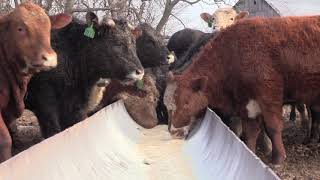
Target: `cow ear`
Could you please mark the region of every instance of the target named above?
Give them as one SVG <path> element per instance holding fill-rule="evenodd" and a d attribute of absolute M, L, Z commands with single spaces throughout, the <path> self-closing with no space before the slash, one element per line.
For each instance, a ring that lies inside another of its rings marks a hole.
<path fill-rule="evenodd" d="M 247 17 L 249 16 L 249 12 L 247 11 L 241 11 L 235 18 L 236 21 Z"/>
<path fill-rule="evenodd" d="M 97 26 L 99 22 L 98 16 L 93 12 L 87 12 L 86 17 L 86 21 L 87 25 L 91 26 L 89 25 Z"/>
<path fill-rule="evenodd" d="M 197 78 L 196 78 L 192 80 L 191 85 L 192 88 L 194 92 L 205 91 L 206 87 L 207 89 L 207 84 L 208 78 L 209 77 L 204 76 Z"/>
<path fill-rule="evenodd" d="M 134 35 L 136 39 L 140 37 L 142 34 L 143 33 L 140 27 L 137 27 L 131 30 L 131 31 L 133 35 Z"/>
<path fill-rule="evenodd" d="M 201 13 L 200 16 L 205 22 L 209 23 L 211 21 L 212 17 L 209 13 Z"/>
<path fill-rule="evenodd" d="M 60 14 L 49 16 L 51 23 L 51 28 L 54 29 L 59 29 L 64 27 L 69 24 L 72 20 L 72 16 L 68 14 L 62 13 Z"/>

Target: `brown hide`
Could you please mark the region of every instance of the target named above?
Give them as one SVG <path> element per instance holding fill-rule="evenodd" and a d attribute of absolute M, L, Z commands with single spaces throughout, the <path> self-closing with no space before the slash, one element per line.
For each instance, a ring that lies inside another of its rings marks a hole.
<path fill-rule="evenodd" d="M 121 99 L 123 100 L 125 105 L 128 112 L 135 121 L 140 125 L 145 128 L 151 128 L 155 127 L 158 123 L 156 108 L 159 98 L 159 94 L 155 84 L 155 78 L 147 71 L 143 78 L 144 85 L 142 91 L 135 86 L 129 85 L 124 85 L 117 81 L 113 81 L 107 86 L 104 95 L 99 107 L 103 107 Z"/>
<path fill-rule="evenodd" d="M 7 159 L 11 156 L 11 138 L 9 133 L 7 127 L 13 120 L 21 115 L 24 108 L 24 104 L 23 100 L 26 90 L 27 85 L 32 74 L 41 70 L 46 70 L 55 67 L 57 63 L 57 58 L 56 54 L 52 49 L 50 43 L 50 35 L 51 25 L 49 17 L 45 13 L 43 9 L 29 2 L 19 6 L 6 16 L 1 17 L 0 22 L 0 109 L 1 113 L 0 118 L 0 162 Z M 60 16 L 55 16 L 52 27 L 62 27 L 71 21 L 71 16 L 65 15 Z M 54 25 L 59 24 L 58 26 Z"/>
<path fill-rule="evenodd" d="M 245 119 L 244 128 L 247 145 L 254 151 L 256 138 L 259 131 L 259 122 L 261 118 L 254 119 L 248 117 L 249 110 L 247 106 L 251 99 L 256 101 L 259 107 L 254 110 L 262 115 L 268 132 L 273 144 L 273 163 L 281 163 L 285 157 L 285 151 L 283 147 L 281 136 L 282 125 L 281 116 L 283 100 L 294 100 L 300 102 L 304 102 L 308 105 L 318 105 L 320 92 L 319 88 L 320 82 L 320 17 L 316 16 L 310 17 L 291 17 L 262 19 L 258 18 L 243 20 L 225 29 L 215 38 L 210 40 L 195 58 L 192 65 L 180 75 L 172 78 L 168 86 L 176 86 L 176 90 L 172 93 L 166 92 L 165 103 L 172 107 L 169 111 L 169 120 L 172 134 L 188 134 L 176 131 L 185 131 L 201 112 L 208 106 L 219 111 L 223 115 L 235 115 Z"/>

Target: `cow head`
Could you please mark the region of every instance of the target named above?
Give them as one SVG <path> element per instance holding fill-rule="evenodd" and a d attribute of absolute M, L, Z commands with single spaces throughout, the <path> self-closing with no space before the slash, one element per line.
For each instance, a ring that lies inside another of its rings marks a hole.
<path fill-rule="evenodd" d="M 131 87 L 127 86 L 126 86 L 124 91 L 122 92 L 117 92 L 118 94 L 114 97 L 118 100 L 119 99 L 123 99 L 125 105 L 127 110 L 130 115 L 134 120 L 136 123 L 145 128 L 151 128 L 155 127 L 158 123 L 157 115 L 156 110 L 158 102 L 159 96 L 158 89 L 157 91 L 155 79 L 153 78 L 151 73 L 146 69 L 146 73 L 143 79 L 144 84 L 142 89 L 136 89 L 138 88 L 132 89 Z"/>
<path fill-rule="evenodd" d="M 233 8 L 219 8 L 211 15 L 207 13 L 203 13 L 200 15 L 203 20 L 208 23 L 209 26 L 212 26 L 213 29 L 218 30 L 225 28 L 231 25 L 237 21 L 241 19 L 246 18 L 249 14 L 250 13 L 246 11 L 242 11 L 238 14 Z"/>
<path fill-rule="evenodd" d="M 4 18 L 1 24 L 5 29 L 5 31 L 3 35 L 5 40 L 6 45 L 16 61 L 23 74 L 28 74 L 42 70 L 51 69 L 57 65 L 57 56 L 55 52 L 51 47 L 50 40 L 50 29 L 56 29 L 61 28 L 71 22 L 72 18 L 71 16 L 65 14 L 61 14 L 53 16 L 47 16 L 44 10 L 38 6 L 28 2 L 29 3 L 24 3 L 18 7 Z"/>
<path fill-rule="evenodd" d="M 149 24 L 144 23 L 139 25 L 139 27 L 142 31 L 142 35 L 137 39 L 137 52 L 142 64 L 145 68 L 169 64 L 174 62 L 175 58 L 174 54 L 170 53 L 163 41 L 162 37 L 157 33 L 155 29 L 150 26 Z"/>
<path fill-rule="evenodd" d="M 168 82 L 167 87 L 165 91 L 164 98 L 164 103 L 167 108 L 169 116 L 169 130 L 172 136 L 176 138 L 183 138 L 187 136 L 191 128 L 195 121 L 203 115 L 204 111 L 208 105 L 208 100 L 206 95 L 207 81 L 207 77 L 198 77 L 191 79 L 185 79 L 181 77 L 177 76 L 173 76 L 173 74 L 169 72 L 168 78 Z"/>
<path fill-rule="evenodd" d="M 90 12 L 86 15 L 87 23 L 87 28 L 92 28 L 94 32 L 94 36 L 87 37 L 86 48 L 83 53 L 84 57 L 85 56 L 90 67 L 94 67 L 91 71 L 96 74 L 103 78 L 107 78 L 123 80 L 141 80 L 144 74 L 144 70 L 137 55 L 136 50 L 136 40 L 141 34 L 141 30 L 137 28 L 132 27 L 128 22 L 122 19 L 118 20 L 112 19 L 105 19 L 99 23 L 98 17 L 94 13 Z"/>

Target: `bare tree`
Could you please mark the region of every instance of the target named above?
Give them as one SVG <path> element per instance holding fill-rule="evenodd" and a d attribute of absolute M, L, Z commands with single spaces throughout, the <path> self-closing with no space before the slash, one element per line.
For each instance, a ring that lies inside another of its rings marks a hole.
<path fill-rule="evenodd" d="M 75 0 L 66 0 L 65 5 L 65 7 L 64 12 L 68 13 L 72 13 L 75 2 Z"/>
<path fill-rule="evenodd" d="M 187 4 L 192 5 L 199 2 L 200 0 L 189 1 L 187 0 L 166 0 L 164 9 L 163 14 L 157 26 L 156 27 L 157 32 L 161 32 L 166 23 L 168 22 L 169 18 L 172 14 L 172 12 L 174 8 L 177 4 L 182 2 Z"/>
<path fill-rule="evenodd" d="M 47 13 L 52 14 L 61 12 L 72 13 L 77 16 L 82 17 L 84 12 L 92 11 L 98 13 L 99 16 L 108 16 L 114 18 L 124 18 L 128 19 L 131 23 L 136 25 L 145 22 L 151 24 L 155 27 L 158 32 L 165 32 L 163 31 L 171 17 L 177 20 L 184 26 L 184 22 L 177 16 L 177 11 L 189 5 L 192 5 L 201 1 L 206 1 L 204 0 L 33 0 L 33 2 L 37 3 L 45 9 Z M 27 0 L 0 0 L 0 10 L 2 11 L 14 8 L 19 4 Z M 223 1 L 221 0 L 206 0 L 209 1 L 219 1 Z"/>

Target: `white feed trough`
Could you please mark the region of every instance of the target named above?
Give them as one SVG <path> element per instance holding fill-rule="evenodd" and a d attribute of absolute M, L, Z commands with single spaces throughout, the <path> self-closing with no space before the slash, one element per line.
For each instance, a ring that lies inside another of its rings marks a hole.
<path fill-rule="evenodd" d="M 208 109 L 205 118 L 192 133 L 194 134 L 186 141 L 171 139 L 166 126 L 161 126 L 148 130 L 142 128 L 133 121 L 125 109 L 123 102 L 119 101 L 105 108 L 86 120 L 26 150 L 0 165 L 0 180 L 7 180 L 162 180 L 187 180 L 191 179 L 206 180 L 235 180 L 239 179 L 248 180 L 252 179 L 267 180 L 280 179 L 253 154 L 246 147 L 221 121 L 215 113 Z"/>

